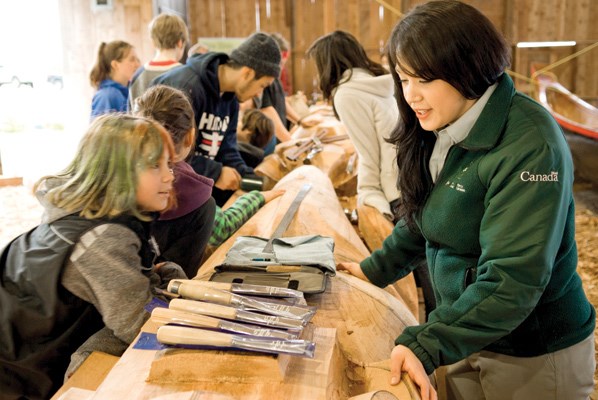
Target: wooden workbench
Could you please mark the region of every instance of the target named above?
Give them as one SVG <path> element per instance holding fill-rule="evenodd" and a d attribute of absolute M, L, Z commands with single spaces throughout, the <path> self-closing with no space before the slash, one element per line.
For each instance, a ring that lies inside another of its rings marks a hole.
<path fill-rule="evenodd" d="M 244 372 L 235 368 L 235 358 L 240 354 L 205 350 L 184 350 L 193 362 L 189 364 L 200 370 L 210 363 L 219 362 L 223 370 L 219 377 L 212 377 L 207 381 L 159 383 L 146 382 L 154 361 L 162 355 L 156 350 L 137 350 L 130 347 L 116 364 L 91 398 L 95 399 L 184 399 L 188 398 L 207 399 L 269 399 L 276 398 L 309 399 L 344 399 L 374 390 L 382 389 L 405 395 L 405 387 L 389 385 L 388 359 L 395 338 L 405 326 L 417 324 L 415 318 L 401 302 L 385 291 L 344 273 L 339 273 L 330 279 L 325 293 L 306 296 L 307 303 L 318 308 L 309 328 L 317 345 L 314 359 L 293 357 L 282 377 L 260 380 L 244 378 Z M 208 279 L 215 265 L 221 263 L 237 235 L 255 235 L 269 237 L 303 183 L 310 182 L 314 185 L 302 203 L 285 236 L 293 236 L 314 233 L 335 237 L 335 261 L 359 261 L 368 255 L 367 249 L 343 213 L 329 179 L 315 167 L 306 166 L 293 171 L 277 184 L 278 188 L 286 189 L 286 194 L 266 205 L 231 238 L 215 251 L 199 271 L 198 278 Z M 246 355 L 240 357 L 256 357 L 256 361 L 275 364 L 277 358 L 267 355 Z M 157 328 L 148 322 L 142 330 L 151 332 Z M 181 374 L 180 365 L 173 365 L 170 372 Z"/>

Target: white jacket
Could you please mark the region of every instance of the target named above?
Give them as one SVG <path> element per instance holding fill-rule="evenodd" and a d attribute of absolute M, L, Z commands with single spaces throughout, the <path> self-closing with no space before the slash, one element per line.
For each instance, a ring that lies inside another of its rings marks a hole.
<path fill-rule="evenodd" d="M 350 71 L 345 71 L 340 84 L 333 94 L 333 101 L 337 112 L 358 152 L 360 159 L 358 173 L 358 203 L 374 207 L 384 214 L 393 216 L 389 203 L 401 196 L 397 186 L 398 169 L 396 163 L 396 155 L 395 146 L 385 142 L 398 122 L 399 114 L 394 95 L 394 84 L 391 74 L 374 77 L 366 70 L 357 68 L 352 70 L 352 77 L 347 81 Z"/>

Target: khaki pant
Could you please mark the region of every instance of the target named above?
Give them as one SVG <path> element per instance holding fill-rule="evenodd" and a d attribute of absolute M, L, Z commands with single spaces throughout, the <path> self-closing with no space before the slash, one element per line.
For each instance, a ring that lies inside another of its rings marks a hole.
<path fill-rule="evenodd" d="M 446 370 L 446 380 L 447 400 L 586 400 L 593 391 L 594 383 L 594 373 L 596 365 L 594 350 L 594 334 L 581 342 L 565 349 L 544 355 L 530 358 L 508 356 L 486 351 L 474 354 L 464 360 L 448 366 Z"/>

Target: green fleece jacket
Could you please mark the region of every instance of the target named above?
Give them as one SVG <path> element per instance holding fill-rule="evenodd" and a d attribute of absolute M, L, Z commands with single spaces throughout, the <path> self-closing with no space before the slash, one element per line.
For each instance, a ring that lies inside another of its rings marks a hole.
<path fill-rule="evenodd" d="M 394 343 L 407 346 L 414 352 L 429 373 L 439 366 L 454 363 L 481 349 L 521 357 L 531 357 L 556 351 L 578 343 L 594 332 L 595 311 L 587 299 L 577 272 L 577 252 L 575 240 L 572 158 L 561 129 L 545 109 L 528 97 L 515 91 L 512 80 L 505 73 L 466 139 L 451 148 L 443 168 L 417 220 L 419 231 L 412 233 L 400 221 L 381 248 L 361 263 L 362 270 L 373 283 L 382 287 L 407 275 L 414 266 L 413 261 L 425 252 L 438 305 L 425 324 L 406 328 Z"/>

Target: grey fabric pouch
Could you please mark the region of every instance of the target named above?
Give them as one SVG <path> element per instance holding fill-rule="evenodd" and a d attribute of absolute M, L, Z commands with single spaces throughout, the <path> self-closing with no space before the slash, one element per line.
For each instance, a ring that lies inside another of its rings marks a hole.
<path fill-rule="evenodd" d="M 268 239 L 252 236 L 242 236 L 238 238 L 228 252 L 223 263 L 215 268 L 215 272 L 210 279 L 214 281 L 264 285 L 289 288 L 301 291 L 305 293 L 320 293 L 326 290 L 327 276 L 332 276 L 336 274 L 336 265 L 333 254 L 334 242 L 333 238 L 317 235 L 289 237 L 273 239 L 273 253 L 264 253 L 263 251 Z"/>

